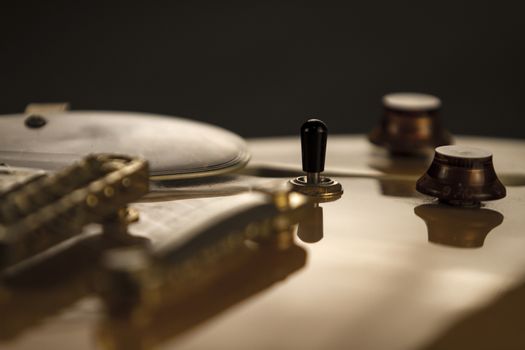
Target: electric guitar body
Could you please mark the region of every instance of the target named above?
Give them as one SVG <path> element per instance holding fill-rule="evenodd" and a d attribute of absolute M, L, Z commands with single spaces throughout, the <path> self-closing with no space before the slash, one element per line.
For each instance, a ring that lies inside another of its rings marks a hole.
<path fill-rule="evenodd" d="M 151 178 L 148 193 L 130 203 L 139 218 L 121 235 L 103 233 L 112 227 L 85 227 L 81 233 L 24 262 L 5 267 L 0 295 L 0 348 L 5 349 L 349 349 L 525 349 L 523 327 L 525 304 L 525 162 L 525 141 L 456 136 L 454 144 L 490 150 L 497 176 L 506 189 L 505 199 L 481 201 L 475 205 L 452 205 L 416 190 L 416 184 L 432 164 L 434 153 L 416 156 L 398 155 L 370 143 L 364 135 L 338 135 L 328 138 L 324 175 L 338 182 L 344 192 L 331 200 L 312 201 L 308 196 L 287 194 L 285 205 L 278 201 L 288 181 L 302 175 L 301 142 L 297 136 L 247 140 L 251 160 L 245 168 L 232 164 L 232 171 L 223 173 L 221 164 L 214 164 L 209 177 L 192 176 L 184 178 L 166 176 L 169 165 L 157 161 L 157 178 Z M 248 160 L 244 152 L 234 156 L 244 165 Z M 21 161 L 15 166 L 28 166 Z"/>

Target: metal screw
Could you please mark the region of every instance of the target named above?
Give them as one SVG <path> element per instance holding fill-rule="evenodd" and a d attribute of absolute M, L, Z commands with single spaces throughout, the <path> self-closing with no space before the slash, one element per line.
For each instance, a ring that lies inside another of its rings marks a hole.
<path fill-rule="evenodd" d="M 39 115 L 29 115 L 25 120 L 25 125 L 29 128 L 40 128 L 44 126 L 47 122 L 47 121 L 43 116 Z"/>

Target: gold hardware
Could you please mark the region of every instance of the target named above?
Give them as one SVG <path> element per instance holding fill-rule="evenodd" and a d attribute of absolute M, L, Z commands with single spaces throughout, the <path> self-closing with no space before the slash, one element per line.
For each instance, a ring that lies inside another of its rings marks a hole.
<path fill-rule="evenodd" d="M 146 161 L 125 156 L 106 154 L 88 156 L 78 163 L 54 174 L 32 178 L 9 188 L 0 195 L 0 265 L 11 265 L 40 252 L 70 237 L 79 234 L 84 226 L 90 223 L 105 224 L 104 232 L 125 230 L 129 222 L 127 204 L 138 199 L 148 192 L 148 166 Z M 122 210 L 126 211 L 125 220 L 118 219 Z M 136 220 L 137 213 L 133 213 L 132 217 Z"/>

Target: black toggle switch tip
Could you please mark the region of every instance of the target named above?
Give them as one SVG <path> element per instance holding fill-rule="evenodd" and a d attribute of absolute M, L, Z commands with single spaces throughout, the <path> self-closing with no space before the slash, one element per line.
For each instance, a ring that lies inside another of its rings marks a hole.
<path fill-rule="evenodd" d="M 310 173 L 319 173 L 324 171 L 327 137 L 327 127 L 323 121 L 316 119 L 310 119 L 304 123 L 301 128 L 301 138 L 302 160 L 303 171 Z"/>

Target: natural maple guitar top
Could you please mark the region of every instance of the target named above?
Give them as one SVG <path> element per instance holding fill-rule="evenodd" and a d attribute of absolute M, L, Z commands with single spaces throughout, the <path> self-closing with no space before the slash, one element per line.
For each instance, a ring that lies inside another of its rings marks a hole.
<path fill-rule="evenodd" d="M 321 204 L 323 217 L 323 235 L 314 243 L 305 243 L 297 236 L 294 243 L 305 251 L 304 262 L 284 279 L 225 309 L 175 337 L 169 337 L 158 347 L 165 349 L 350 349 L 525 348 L 525 336 L 522 331 L 525 294 L 525 234 L 523 230 L 525 222 L 525 141 L 467 137 L 457 137 L 454 143 L 487 149 L 493 153 L 495 169 L 507 189 L 507 197 L 498 201 L 488 202 L 476 210 L 446 207 L 415 191 L 415 181 L 424 172 L 429 160 L 400 158 L 393 159 L 370 145 L 363 136 L 341 136 L 329 137 L 325 172 L 339 181 L 345 190 L 342 198 L 334 202 Z M 100 347 L 99 304 L 93 296 L 87 296 L 71 307 L 35 326 L 20 336 L 0 345 L 2 349 L 60 348 L 89 349 Z M 253 159 L 238 181 L 264 181 L 300 172 L 300 143 L 297 137 L 254 139 L 248 142 Z M 176 204 L 164 203 L 168 206 L 184 205 L 185 199 Z M 8 316 L 3 316 L 3 322 L 8 322 Z M 190 315 L 172 315 L 184 318 Z"/>

